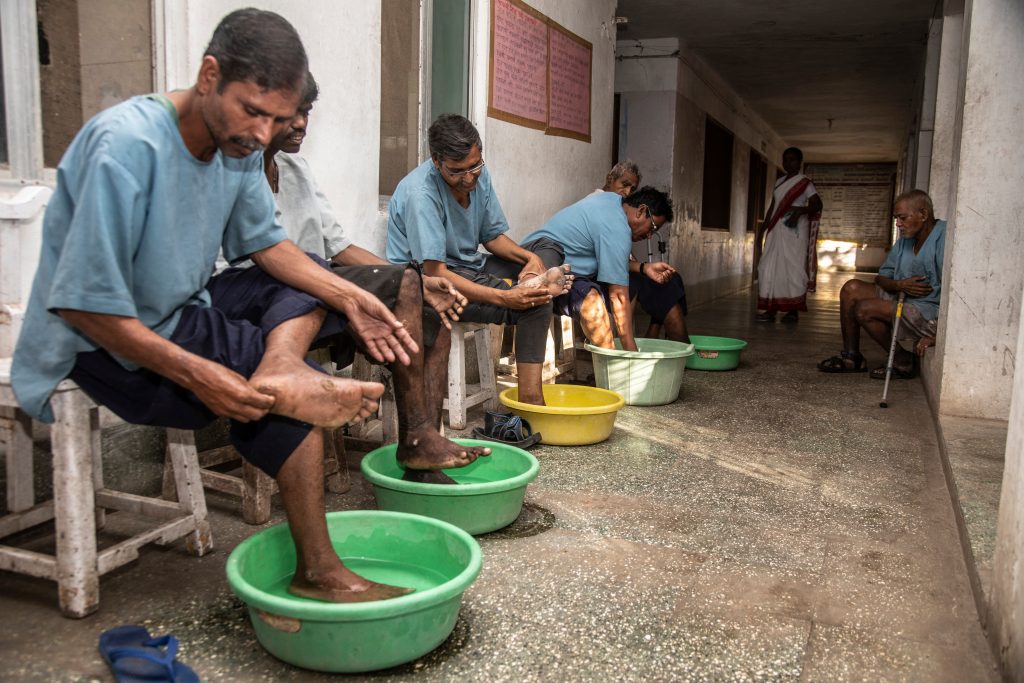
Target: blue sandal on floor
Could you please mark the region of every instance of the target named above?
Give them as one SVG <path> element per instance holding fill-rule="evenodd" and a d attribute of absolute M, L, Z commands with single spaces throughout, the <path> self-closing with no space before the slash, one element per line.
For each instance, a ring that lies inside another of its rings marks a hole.
<path fill-rule="evenodd" d="M 199 678 L 191 668 L 175 659 L 179 644 L 178 639 L 171 635 L 153 638 L 145 627 L 134 625 L 124 625 L 107 630 L 99 636 L 99 650 L 112 671 L 118 683 L 199 683 Z"/>
<path fill-rule="evenodd" d="M 541 434 L 533 432 L 529 422 L 517 415 L 487 411 L 485 415 L 485 426 L 483 430 L 478 427 L 472 431 L 475 438 L 506 444 L 524 449 L 530 448 L 541 440 Z"/>

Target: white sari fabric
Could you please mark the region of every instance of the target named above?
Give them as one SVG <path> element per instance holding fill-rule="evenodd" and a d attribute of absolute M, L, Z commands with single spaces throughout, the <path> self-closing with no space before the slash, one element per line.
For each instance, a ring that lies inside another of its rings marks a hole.
<path fill-rule="evenodd" d="M 805 213 L 799 216 L 794 227 L 786 226 L 790 208 L 807 206 L 809 201 L 817 192 L 812 182 L 801 173 L 790 177 L 780 178 L 776 183 L 773 195 L 774 210 L 767 226 L 764 246 L 758 267 L 758 309 L 770 312 L 806 311 L 806 293 L 813 290 L 816 273 L 816 241 L 819 216 L 809 216 Z M 801 190 L 801 183 L 806 186 Z"/>

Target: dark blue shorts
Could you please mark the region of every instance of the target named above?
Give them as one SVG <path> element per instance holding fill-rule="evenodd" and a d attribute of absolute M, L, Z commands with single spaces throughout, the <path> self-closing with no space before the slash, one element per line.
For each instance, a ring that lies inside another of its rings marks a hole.
<path fill-rule="evenodd" d="M 574 274 L 574 279 L 569 291 L 553 299 L 554 311 L 560 315 L 573 317 L 575 319 L 579 318 L 582 302 L 592 289 L 601 293 L 610 309 L 608 302 L 607 289 L 604 284 L 585 276 Z"/>
<path fill-rule="evenodd" d="M 322 305 L 316 298 L 282 284 L 256 267 L 241 269 L 230 269 L 210 280 L 207 287 L 212 299 L 211 307 L 186 306 L 170 340 L 186 350 L 219 363 L 247 378 L 253 374 L 264 353 L 266 335 L 279 324 L 308 313 Z M 161 375 L 146 369 L 128 371 L 106 351 L 100 350 L 79 354 L 70 376 L 90 397 L 130 423 L 184 429 L 199 429 L 217 418 L 194 394 Z M 249 461 L 271 476 L 276 476 L 284 462 L 313 429 L 312 425 L 282 416 L 268 415 L 258 421 L 247 423 L 230 421 L 231 444 Z M 346 338 L 341 334 L 347 323 L 343 315 L 329 311 L 317 338 Z M 321 370 L 315 363 L 307 361 L 311 367 Z"/>
<path fill-rule="evenodd" d="M 629 272 L 629 295 L 631 300 L 637 299 L 641 308 L 649 314 L 653 323 L 661 324 L 675 305 L 679 305 L 684 316 L 688 314 L 684 284 L 678 273 L 673 274 L 667 283 L 660 284 L 639 273 Z"/>

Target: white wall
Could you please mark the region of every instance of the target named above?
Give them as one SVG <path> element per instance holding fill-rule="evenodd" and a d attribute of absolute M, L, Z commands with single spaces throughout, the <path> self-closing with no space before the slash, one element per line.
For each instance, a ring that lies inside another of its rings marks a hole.
<path fill-rule="evenodd" d="M 554 213 L 578 200 L 595 188 L 597 180 L 603 178 L 611 164 L 614 63 L 614 27 L 611 23 L 616 5 L 615 0 L 527 0 L 530 6 L 592 43 L 591 126 L 591 143 L 547 134 L 486 116 L 490 27 L 490 0 L 477 0 L 473 6 L 475 13 L 473 43 L 475 58 L 471 90 L 470 117 L 480 131 L 484 145 L 484 155 L 498 195 L 510 225 L 510 237 L 517 240 L 543 225 Z"/>
<path fill-rule="evenodd" d="M 164 60 L 157 59 L 158 69 L 166 63 L 156 82 L 165 82 L 168 88 L 187 88 L 194 82 L 204 50 L 217 24 L 225 14 L 242 7 L 253 6 L 279 13 L 295 26 L 307 50 L 311 69 L 319 84 L 321 93 L 312 115 L 309 133 L 301 153 L 309 160 L 320 185 L 352 239 L 362 246 L 382 253 L 385 226 L 379 215 L 378 177 L 380 124 L 380 31 L 381 11 L 379 2 L 316 2 L 312 0 L 163 0 L 166 25 L 163 36 Z"/>

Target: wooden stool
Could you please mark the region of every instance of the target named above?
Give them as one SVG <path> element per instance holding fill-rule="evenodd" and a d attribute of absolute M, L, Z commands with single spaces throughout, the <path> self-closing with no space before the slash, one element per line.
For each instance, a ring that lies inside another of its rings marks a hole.
<path fill-rule="evenodd" d="M 380 400 L 376 418 L 370 418 L 357 425 L 349 426 L 349 434 L 357 446 L 370 447 L 371 433 L 375 426 L 374 422 L 380 421 L 380 444 L 398 443 L 398 421 L 397 408 L 391 372 L 384 366 L 370 363 L 361 352 L 355 356 L 352 366 L 352 377 L 357 380 L 379 382 L 385 385 L 385 390 Z"/>
<path fill-rule="evenodd" d="M 575 380 L 577 350 L 574 340 L 583 338 L 581 331 L 577 333 L 574 319 L 556 314 L 552 318 L 546 343 L 544 364 L 542 370 L 542 381 L 548 384 L 555 383 L 557 378 L 566 375 Z M 506 331 L 515 330 L 515 326 L 506 326 L 500 336 L 502 349 L 497 363 L 500 373 L 517 377 L 517 370 L 511 340 Z"/>
<path fill-rule="evenodd" d="M 261 470 L 248 462 L 230 445 L 197 452 L 194 433 L 190 430 L 168 429 L 167 452 L 164 470 L 163 497 L 173 499 L 175 494 L 172 464 L 175 452 L 180 451 L 197 460 L 202 487 L 241 498 L 242 519 L 248 524 L 259 525 L 266 523 L 271 517 L 271 498 L 278 490 L 276 481 Z M 324 469 L 327 489 L 334 493 L 345 493 L 352 487 L 347 469 L 340 464 L 344 462 L 344 443 L 340 430 L 324 429 Z M 237 475 L 223 469 L 226 464 L 229 470 L 241 470 Z"/>
<path fill-rule="evenodd" d="M 195 456 L 179 449 L 172 454 L 171 469 L 179 503 L 105 489 L 103 480 L 98 409 L 70 379 L 60 383 L 51 399 L 56 420 L 51 429 L 54 499 L 35 504 L 32 475 L 32 420 L 18 407 L 10 385 L 10 358 L 0 360 L 0 404 L 9 418 L 3 428 L 7 431 L 7 514 L 0 518 L 0 538 L 54 519 L 56 528 L 56 552 L 52 555 L 0 544 L 0 569 L 57 581 L 60 607 L 65 616 L 80 618 L 95 612 L 99 605 L 99 577 L 138 558 L 140 546 L 153 542 L 165 545 L 185 536 L 188 552 L 200 557 L 213 548 L 204 495 Z M 104 525 L 106 509 L 124 511 L 161 520 L 158 525 L 103 550 L 97 550 L 96 530 Z"/>
<path fill-rule="evenodd" d="M 443 407 L 448 410 L 449 424 L 453 429 L 464 429 L 467 423 L 467 410 L 475 405 L 484 404 L 486 409 L 493 410 L 497 407 L 497 388 L 490 346 L 490 330 L 487 324 L 477 323 L 462 323 L 456 322 L 452 326 L 448 373 L 448 396 L 444 402 Z M 475 343 L 480 384 L 467 385 L 465 361 L 466 339 L 470 335 Z"/>

